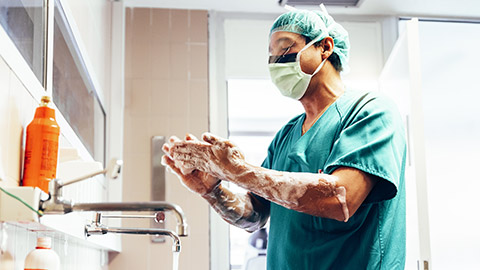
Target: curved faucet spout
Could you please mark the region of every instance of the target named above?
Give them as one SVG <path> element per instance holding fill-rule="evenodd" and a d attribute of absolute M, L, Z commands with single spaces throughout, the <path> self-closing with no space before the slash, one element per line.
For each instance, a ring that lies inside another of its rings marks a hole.
<path fill-rule="evenodd" d="M 177 234 L 180 236 L 188 236 L 188 227 L 187 223 L 186 218 L 183 211 L 180 206 L 170 203 L 162 201 L 154 201 L 150 202 L 119 202 L 111 203 L 113 202 L 99 203 L 86 203 L 72 204 L 70 211 L 94 211 L 98 212 L 105 211 L 103 212 L 112 211 L 172 211 L 175 215 L 177 219 Z"/>
<path fill-rule="evenodd" d="M 162 229 L 148 228 L 125 228 L 107 227 L 99 226 L 101 227 L 90 226 L 85 226 L 85 232 L 87 236 L 96 235 L 101 235 L 109 233 L 131 234 L 152 235 L 164 235 L 168 236 L 172 239 L 173 243 L 172 248 L 173 252 L 180 252 L 181 248 L 181 244 L 180 239 L 177 234 L 169 230 Z"/>

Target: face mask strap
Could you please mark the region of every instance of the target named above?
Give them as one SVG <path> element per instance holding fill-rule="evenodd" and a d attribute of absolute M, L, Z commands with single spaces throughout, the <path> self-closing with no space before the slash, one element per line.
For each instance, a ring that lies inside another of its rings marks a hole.
<path fill-rule="evenodd" d="M 300 61 L 300 57 L 301 53 L 313 44 L 321 40 L 320 36 L 311 41 L 306 45 L 297 53 L 296 60 L 298 62 Z M 327 59 L 326 57 L 317 68 L 311 76 L 313 76 L 322 68 L 324 64 Z"/>
<path fill-rule="evenodd" d="M 302 48 L 298 53 L 297 57 L 297 61 L 301 60 L 300 59 L 300 56 L 303 51 L 307 49 L 312 45 L 320 40 L 321 35 L 311 41 Z M 327 35 L 323 38 L 329 37 L 329 31 L 333 28 L 334 24 L 332 24 L 328 27 L 325 26 L 327 25 L 324 25 L 320 28 L 322 28 L 322 33 L 326 33 Z M 322 12 L 324 12 L 328 17 L 328 13 L 323 5 L 323 4 L 321 4 Z M 322 7 L 323 6 L 323 9 Z"/>
<path fill-rule="evenodd" d="M 311 76 L 313 77 L 323 66 L 327 59 L 326 57 L 317 68 Z"/>
<path fill-rule="evenodd" d="M 320 40 L 321 40 L 321 36 L 318 36 L 318 37 L 314 39 L 305 45 L 297 54 L 297 61 L 300 61 L 300 56 L 303 51 L 307 49 L 312 45 Z"/>

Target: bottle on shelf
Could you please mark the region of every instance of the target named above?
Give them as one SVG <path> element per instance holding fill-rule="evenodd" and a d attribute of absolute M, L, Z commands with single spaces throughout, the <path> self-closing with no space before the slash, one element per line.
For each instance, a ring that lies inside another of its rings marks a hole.
<path fill-rule="evenodd" d="M 40 106 L 36 109 L 33 121 L 27 126 L 23 180 L 23 186 L 29 186 L 38 187 L 48 194 L 48 189 L 49 181 L 55 179 L 57 166 L 58 148 L 60 129 L 55 119 L 55 110 L 47 106 L 51 101 L 49 96 L 43 96 L 41 100 Z"/>
<path fill-rule="evenodd" d="M 28 254 L 25 260 L 24 270 L 60 270 L 60 261 L 59 257 L 56 252 L 51 249 L 51 241 L 52 241 L 50 237 L 37 237 L 37 245 L 35 249 Z"/>

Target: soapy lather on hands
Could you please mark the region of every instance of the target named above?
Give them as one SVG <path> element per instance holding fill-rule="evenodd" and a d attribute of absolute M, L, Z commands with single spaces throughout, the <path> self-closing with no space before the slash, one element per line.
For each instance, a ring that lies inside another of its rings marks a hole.
<path fill-rule="evenodd" d="M 212 207 L 220 214 L 222 218 L 231 224 L 249 231 L 255 231 L 264 226 L 268 218 L 268 211 L 255 197 L 250 194 L 236 194 L 232 192 L 226 187 L 222 186 L 220 180 L 212 175 L 196 169 L 182 167 L 183 163 L 179 161 L 174 161 L 170 156 L 171 149 L 169 145 L 165 144 L 162 149 L 166 154 L 162 159 L 162 163 L 173 171 L 180 179 L 185 186 L 191 191 L 200 195 L 209 202 Z M 187 134 L 184 140 L 201 144 L 202 142 L 195 138 L 193 135 Z M 169 139 L 170 144 L 174 145 L 182 141 L 178 138 L 173 136 Z"/>
<path fill-rule="evenodd" d="M 201 141 L 188 134 L 184 141 L 172 136 L 170 140 L 170 145 L 165 145 L 163 149 L 166 155 L 162 161 L 177 173 L 188 188 L 208 199 L 229 204 L 232 211 L 235 202 L 240 205 L 245 204 L 248 198 L 238 198 L 221 186 L 221 180 L 232 182 L 266 199 L 288 208 L 313 215 L 330 217 L 347 222 L 350 215 L 346 202 L 346 191 L 345 187 L 337 185 L 337 177 L 333 175 L 308 173 L 296 173 L 276 171 L 254 166 L 246 163 L 243 155 L 239 148 L 228 140 L 217 137 L 205 132 Z M 245 206 L 242 211 L 235 212 L 237 216 L 244 217 L 250 213 L 245 213 Z M 334 206 L 336 214 L 325 212 L 332 212 L 328 205 Z M 338 216 L 340 211 L 342 217 Z M 247 194 L 251 198 L 255 197 Z"/>
<path fill-rule="evenodd" d="M 167 155 L 163 156 L 162 163 L 167 166 L 175 172 L 181 178 L 182 182 L 187 188 L 193 192 L 203 195 L 211 191 L 215 185 L 217 185 L 219 181 L 216 177 L 203 171 L 192 168 L 187 168 L 179 161 L 175 161 L 169 156 L 170 150 L 171 152 L 169 144 L 164 144 L 162 149 Z M 189 141 L 199 143 L 203 143 L 192 135 L 188 134 L 185 138 L 185 141 Z M 178 137 L 172 136 L 169 140 L 170 144 L 174 145 L 182 142 Z"/>

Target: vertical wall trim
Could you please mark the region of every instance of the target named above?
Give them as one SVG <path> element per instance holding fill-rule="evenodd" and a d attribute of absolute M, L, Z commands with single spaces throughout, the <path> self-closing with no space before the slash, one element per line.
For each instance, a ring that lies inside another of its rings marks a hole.
<path fill-rule="evenodd" d="M 209 11 L 208 28 L 209 38 L 208 42 L 209 66 L 209 131 L 223 137 L 228 137 L 228 128 L 227 91 L 225 69 L 225 50 L 224 17 L 215 11 Z M 210 206 L 210 270 L 230 270 L 229 226 Z"/>
<path fill-rule="evenodd" d="M 398 18 L 393 16 L 389 16 L 381 20 L 382 35 L 383 59 L 383 64 L 385 64 L 388 59 L 397 40 L 399 36 L 398 29 Z"/>
<path fill-rule="evenodd" d="M 125 63 L 125 9 L 123 1 L 114 1 L 111 7 L 112 14 L 111 29 L 111 58 L 110 88 L 106 89 L 107 101 L 107 117 L 106 121 L 107 126 L 106 131 L 107 141 L 106 148 L 107 160 L 114 158 L 123 159 L 124 123 L 124 109 L 125 89 L 124 91 L 125 77 L 124 67 Z M 123 187 L 123 176 L 122 174 L 114 181 L 107 181 L 106 185 L 108 190 L 108 201 L 122 201 Z M 114 239 L 116 248 L 121 251 L 122 249 L 121 237 L 118 236 Z M 111 226 L 121 226 L 121 219 L 109 221 Z"/>
<path fill-rule="evenodd" d="M 47 92 L 48 95 L 52 96 L 53 84 L 53 49 L 54 39 L 53 35 L 54 31 L 54 0 L 45 0 L 45 16 L 44 20 L 45 26 L 44 31 L 44 71 L 43 84 L 44 88 Z"/>
<path fill-rule="evenodd" d="M 44 5 L 43 10 L 44 14 L 43 21 L 44 26 L 43 29 L 43 65 L 43 87 L 51 97 L 52 93 L 53 63 L 53 49 L 54 13 L 54 0 L 44 0 Z"/>
<path fill-rule="evenodd" d="M 431 263 L 430 233 L 428 205 L 428 193 L 425 143 L 424 128 L 424 119 L 422 105 L 422 96 L 420 54 L 419 27 L 416 17 L 407 23 L 407 38 L 410 84 L 411 117 L 413 144 L 414 150 L 413 152 L 415 164 L 415 174 L 417 193 L 419 230 L 420 252 L 420 261 L 426 261 Z"/>

